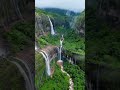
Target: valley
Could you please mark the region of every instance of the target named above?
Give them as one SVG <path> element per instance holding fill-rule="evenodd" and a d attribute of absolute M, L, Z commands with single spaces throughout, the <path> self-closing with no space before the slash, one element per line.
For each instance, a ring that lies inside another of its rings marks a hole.
<path fill-rule="evenodd" d="M 35 63 L 36 72 L 35 81 L 37 90 L 47 90 L 45 89 L 52 90 L 84 90 L 85 88 L 85 74 L 84 70 L 85 44 L 84 45 L 85 40 L 84 36 L 85 34 L 84 17 L 84 11 L 80 13 L 73 13 L 75 12 L 60 9 L 56 9 L 52 8 L 53 9 L 48 8 L 46 9 L 42 9 L 36 8 L 36 13 L 35 11 L 36 18 L 35 25 L 36 31 L 35 35 L 36 41 L 36 54 L 35 59 L 36 65 Z M 51 48 L 54 46 L 56 48 Z M 75 23 L 74 24 L 74 25 L 71 24 Z M 45 55 L 43 54 L 46 53 Z M 47 71 L 50 70 L 49 72 Z M 61 67 L 61 71 L 60 69 Z"/>

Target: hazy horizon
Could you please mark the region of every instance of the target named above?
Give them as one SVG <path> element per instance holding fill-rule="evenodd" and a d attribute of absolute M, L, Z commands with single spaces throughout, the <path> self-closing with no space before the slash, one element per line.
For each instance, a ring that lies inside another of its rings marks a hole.
<path fill-rule="evenodd" d="M 85 0 L 76 0 L 76 2 L 75 2 L 72 0 L 59 0 L 61 1 L 53 0 L 35 0 L 35 7 L 40 8 L 56 8 L 68 10 L 76 12 L 82 12 L 85 8 Z"/>

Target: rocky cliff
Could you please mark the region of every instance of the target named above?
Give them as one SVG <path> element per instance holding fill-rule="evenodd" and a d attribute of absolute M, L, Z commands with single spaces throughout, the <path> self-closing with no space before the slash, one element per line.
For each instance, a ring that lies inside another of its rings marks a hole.
<path fill-rule="evenodd" d="M 85 34 L 85 12 L 84 11 L 77 17 L 76 22 L 73 23 L 75 23 L 75 27 L 74 27 L 76 31 L 80 36 L 84 36 Z"/>
<path fill-rule="evenodd" d="M 120 14 L 119 10 L 120 6 L 119 5 L 120 1 L 118 0 L 108 0 L 110 1 L 103 0 L 99 0 L 99 7 L 98 12 L 99 10 L 98 14 L 101 18 L 101 19 L 109 24 L 109 25 L 114 26 L 118 26 L 120 23 Z"/>
<path fill-rule="evenodd" d="M 34 7 L 34 1 L 32 0 L 1 0 L 0 4 L 0 8 L 1 12 L 0 15 L 0 28 L 6 28 L 7 27 L 12 23 L 19 20 L 27 19 L 29 16 L 31 19 L 31 12 L 33 15 L 33 10 L 35 9 L 31 7 Z"/>
<path fill-rule="evenodd" d="M 43 14 L 41 14 L 35 13 L 35 32 L 37 37 L 39 37 L 39 36 L 47 34 L 50 30 L 50 25 L 49 20 L 47 15 Z"/>

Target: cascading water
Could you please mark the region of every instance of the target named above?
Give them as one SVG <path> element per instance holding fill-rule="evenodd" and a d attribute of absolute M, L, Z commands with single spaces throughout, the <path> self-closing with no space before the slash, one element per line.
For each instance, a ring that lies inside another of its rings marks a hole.
<path fill-rule="evenodd" d="M 72 79 L 69 74 L 65 71 L 64 70 L 62 65 L 60 65 L 62 73 L 65 73 L 69 78 L 69 82 L 70 86 L 69 84 L 69 90 L 74 90 L 74 84 Z M 60 40 L 60 45 L 59 52 L 60 56 L 58 61 L 56 62 L 60 63 L 64 63 L 63 62 L 61 59 L 61 54 L 62 44 L 64 39 L 63 34 Z"/>
<path fill-rule="evenodd" d="M 36 41 L 35 44 L 35 50 L 37 51 L 38 50 L 38 46 L 36 45 Z"/>
<path fill-rule="evenodd" d="M 50 63 L 48 55 L 43 51 L 39 52 L 42 54 L 45 60 L 46 64 L 46 70 L 48 75 L 50 76 L 51 74 L 50 67 Z"/>
<path fill-rule="evenodd" d="M 64 40 L 63 35 L 62 36 L 60 40 L 60 49 L 59 50 L 60 56 L 59 60 L 61 60 L 61 52 L 63 40 Z"/>
<path fill-rule="evenodd" d="M 45 60 L 46 66 L 46 70 L 48 75 L 50 76 L 51 75 L 50 66 L 50 61 L 47 53 L 44 51 L 43 50 L 39 51 L 39 46 L 38 48 L 36 41 L 35 44 L 35 50 L 39 53 L 41 53 Z"/>
<path fill-rule="evenodd" d="M 48 17 L 50 23 L 51 31 L 51 35 L 55 35 L 55 33 L 52 22 L 49 16 Z"/>

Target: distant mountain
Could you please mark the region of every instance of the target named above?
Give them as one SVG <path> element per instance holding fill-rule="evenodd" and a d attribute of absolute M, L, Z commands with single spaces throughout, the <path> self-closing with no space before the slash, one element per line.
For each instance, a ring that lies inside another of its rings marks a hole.
<path fill-rule="evenodd" d="M 42 16 L 46 16 L 46 20 L 47 19 L 49 18 L 47 17 L 48 15 L 51 19 L 53 23 L 53 26 L 56 28 L 60 26 L 63 26 L 65 28 L 70 28 L 70 25 L 69 24 L 74 16 L 77 14 L 73 12 L 74 14 L 69 13 L 71 12 L 71 11 L 59 9 L 55 9 L 51 10 L 51 7 L 49 11 L 49 9 L 45 9 L 35 8 L 35 12 L 40 16 L 42 17 L 41 20 L 45 17 Z M 45 21 L 44 19 L 43 22 Z M 49 24 L 49 21 L 48 22 Z"/>
<path fill-rule="evenodd" d="M 56 13 L 60 15 L 66 15 L 73 16 L 77 14 L 78 13 L 76 13 L 72 11 L 63 9 L 55 8 L 44 8 L 42 9 L 48 12 L 55 13 Z"/>

